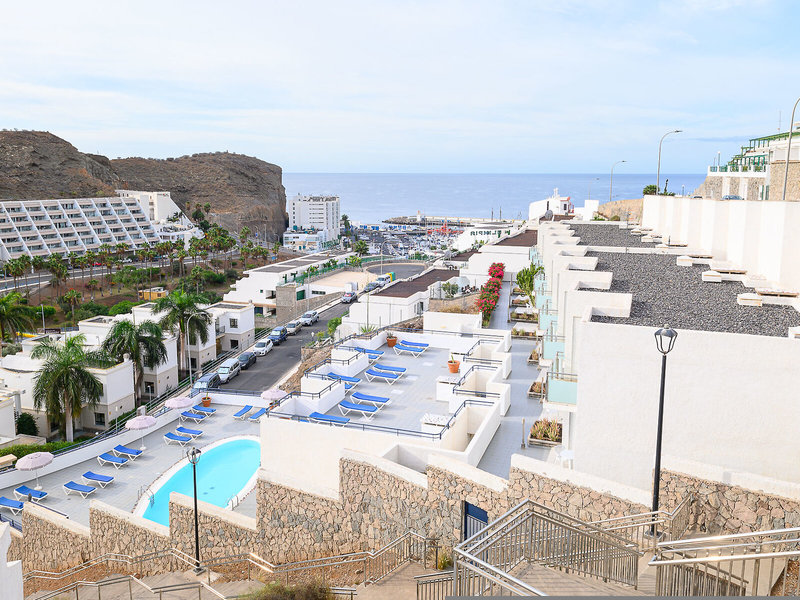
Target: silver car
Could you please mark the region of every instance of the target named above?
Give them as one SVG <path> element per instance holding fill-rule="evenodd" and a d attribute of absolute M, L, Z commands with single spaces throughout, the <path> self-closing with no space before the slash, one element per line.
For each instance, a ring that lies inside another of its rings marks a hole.
<path fill-rule="evenodd" d="M 265 356 L 268 352 L 272 350 L 273 345 L 272 340 L 266 339 L 257 342 L 254 347 L 253 352 L 258 356 Z"/>

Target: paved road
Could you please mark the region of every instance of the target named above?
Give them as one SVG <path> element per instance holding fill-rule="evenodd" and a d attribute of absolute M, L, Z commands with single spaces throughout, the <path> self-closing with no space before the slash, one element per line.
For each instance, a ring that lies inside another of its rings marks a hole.
<path fill-rule="evenodd" d="M 304 327 L 295 335 L 289 337 L 265 356 L 258 358 L 256 364 L 244 371 L 229 383 L 223 384 L 222 388 L 257 391 L 262 391 L 274 386 L 290 369 L 294 368 L 301 359 L 301 348 L 310 341 L 317 332 L 327 330 L 327 323 L 331 318 L 340 317 L 348 310 L 349 304 L 338 304 L 333 307 L 321 313 L 319 321 L 312 326 Z"/>
<path fill-rule="evenodd" d="M 396 279 L 404 279 L 415 275 L 426 269 L 429 265 L 417 263 L 388 263 L 383 265 L 383 273 L 394 271 Z M 366 269 L 367 271 L 374 274 L 381 274 L 381 268 L 380 264 L 367 266 Z"/>

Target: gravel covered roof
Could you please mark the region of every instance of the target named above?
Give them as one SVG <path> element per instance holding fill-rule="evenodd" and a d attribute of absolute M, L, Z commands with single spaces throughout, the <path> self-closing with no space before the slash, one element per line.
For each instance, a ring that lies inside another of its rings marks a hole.
<path fill-rule="evenodd" d="M 659 327 L 667 323 L 673 328 L 785 337 L 789 327 L 800 326 L 800 313 L 790 306 L 765 305 L 761 307 L 744 307 L 737 304 L 736 294 L 751 291 L 739 282 L 710 283 L 701 281 L 701 273 L 707 266 L 678 267 L 675 255 L 589 252 L 588 256 L 598 256 L 597 270 L 614 272 L 610 292 L 629 293 L 633 294 L 630 318 L 593 316 L 593 321 Z"/>
<path fill-rule="evenodd" d="M 615 224 L 601 224 L 570 224 L 569 226 L 572 230 L 576 231 L 576 235 L 581 238 L 579 245 L 616 247 L 653 247 L 656 245 L 652 242 L 644 243 L 641 240 L 642 236 L 631 235 L 630 230 L 625 229 L 621 229 Z"/>

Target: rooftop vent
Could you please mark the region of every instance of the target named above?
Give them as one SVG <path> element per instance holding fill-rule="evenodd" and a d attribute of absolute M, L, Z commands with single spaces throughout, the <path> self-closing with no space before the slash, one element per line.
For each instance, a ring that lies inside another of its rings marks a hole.
<path fill-rule="evenodd" d="M 762 298 L 760 295 L 753 293 L 743 293 L 737 295 L 737 304 L 743 306 L 762 307 Z"/>

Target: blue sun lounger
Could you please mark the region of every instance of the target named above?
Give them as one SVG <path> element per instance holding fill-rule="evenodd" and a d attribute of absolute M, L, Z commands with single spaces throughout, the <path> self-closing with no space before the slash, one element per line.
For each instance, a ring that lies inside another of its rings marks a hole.
<path fill-rule="evenodd" d="M 134 460 L 142 454 L 142 450 L 134 449 L 121 445 L 116 445 L 111 451 L 118 456 L 120 456 Z"/>
<path fill-rule="evenodd" d="M 378 408 L 372 405 L 358 404 L 343 400 L 338 405 L 341 413 L 344 417 L 351 412 L 361 414 L 364 419 L 371 420 L 374 415 L 378 410 Z"/>
<path fill-rule="evenodd" d="M 382 371 L 403 374 L 408 370 L 403 367 L 394 366 L 381 364 L 382 363 L 375 363 L 372 368 Z"/>
<path fill-rule="evenodd" d="M 25 485 L 22 485 L 14 489 L 14 494 L 17 500 L 21 501 L 30 497 L 31 501 L 38 502 L 45 498 L 48 494 L 47 492 L 36 490 Z"/>
<path fill-rule="evenodd" d="M 360 393 L 361 392 L 356 392 L 351 394 L 351 398 L 357 400 L 361 403 L 371 404 L 377 407 L 385 406 L 391 403 L 389 397 L 384 397 Z"/>
<path fill-rule="evenodd" d="M 253 422 L 259 422 L 261 417 L 268 412 L 268 408 L 260 408 L 250 416 L 247 420 Z"/>
<path fill-rule="evenodd" d="M 216 411 L 217 413 L 217 409 L 212 408 L 208 407 L 204 407 L 201 405 L 196 405 L 192 407 L 192 410 L 198 413 L 206 414 L 209 415 L 213 415 Z"/>
<path fill-rule="evenodd" d="M 189 436 L 193 439 L 202 435 L 203 431 L 201 430 L 192 429 L 181 426 L 176 427 L 176 432 L 181 435 Z"/>
<path fill-rule="evenodd" d="M 341 417 L 334 415 L 327 415 L 317 412 L 313 412 L 307 416 L 310 420 L 331 425 L 343 426 L 349 423 L 350 419 L 345 417 Z"/>
<path fill-rule="evenodd" d="M 346 383 L 350 383 L 353 387 L 362 381 L 358 378 L 340 375 L 335 373 L 331 371 L 324 375 L 329 378 L 334 379 L 345 382 Z"/>
<path fill-rule="evenodd" d="M 354 347 L 355 350 L 362 353 L 381 356 L 384 354 L 384 351 L 375 349 L 376 350 L 360 347 Z"/>
<path fill-rule="evenodd" d="M 108 475 L 98 474 L 91 471 L 88 471 L 82 475 L 83 480 L 98 485 L 102 488 L 104 488 L 108 485 L 114 481 L 114 477 Z"/>
<path fill-rule="evenodd" d="M 69 482 L 63 485 L 66 496 L 73 492 L 80 494 L 84 499 L 92 493 L 96 491 L 96 487 L 79 484 L 73 481 L 69 481 Z"/>
<path fill-rule="evenodd" d="M 190 436 L 178 435 L 172 432 L 168 432 L 163 436 L 167 445 L 169 445 L 172 443 L 176 443 L 182 446 L 184 446 L 193 440 Z"/>
<path fill-rule="evenodd" d="M 370 382 L 377 378 L 378 379 L 382 379 L 387 382 L 391 385 L 400 378 L 400 375 L 395 373 L 383 371 L 377 371 L 370 368 L 365 371 L 365 374 Z"/>
<path fill-rule="evenodd" d="M 399 354 L 404 353 L 408 353 L 412 354 L 415 358 L 424 352 L 426 348 L 420 348 L 412 346 L 407 346 L 401 343 L 397 343 L 394 347 L 395 353 L 399 355 Z"/>
<path fill-rule="evenodd" d="M 16 515 L 23 509 L 24 503 L 19 501 L 10 499 L 4 496 L 0 496 L 0 508 L 5 508 L 11 511 L 13 515 Z"/>
<path fill-rule="evenodd" d="M 124 465 L 128 463 L 128 458 L 118 457 L 113 454 L 109 453 L 103 453 L 97 458 L 100 465 L 111 464 L 117 469 Z"/>
<path fill-rule="evenodd" d="M 201 414 L 189 411 L 184 411 L 186 412 L 181 413 L 181 420 L 191 420 L 197 423 L 202 422 L 209 415 Z"/>
<path fill-rule="evenodd" d="M 234 414 L 233 417 L 238 420 L 243 420 L 247 415 L 254 407 L 251 405 L 246 405 L 241 409 Z"/>
<path fill-rule="evenodd" d="M 425 343 L 414 342 L 405 340 L 400 340 L 400 344 L 407 346 L 415 347 L 424 349 L 429 347 L 429 344 Z"/>

